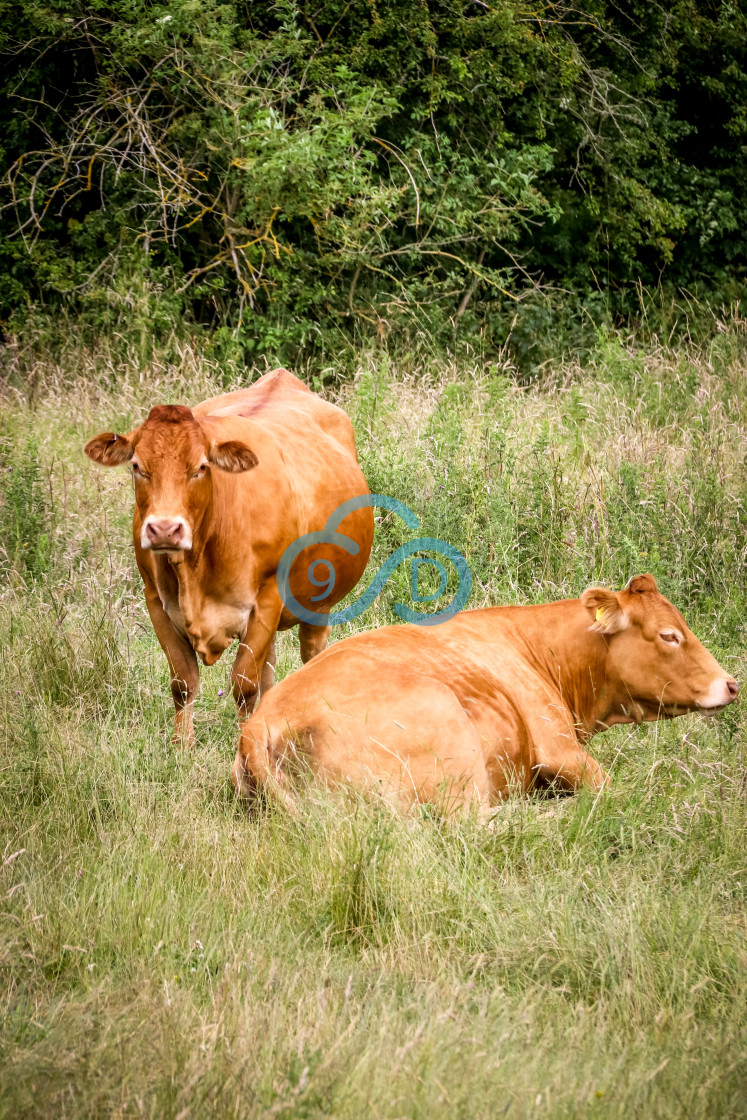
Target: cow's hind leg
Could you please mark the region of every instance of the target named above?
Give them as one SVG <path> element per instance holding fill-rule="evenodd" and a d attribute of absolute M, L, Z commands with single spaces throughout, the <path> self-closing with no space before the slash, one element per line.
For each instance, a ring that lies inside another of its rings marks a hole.
<path fill-rule="evenodd" d="M 238 749 L 232 769 L 232 781 L 237 794 L 242 800 L 253 802 L 258 794 L 271 797 L 293 815 L 297 816 L 297 805 L 295 796 L 287 787 L 283 766 L 288 748 L 282 736 L 272 732 L 260 715 L 256 714 L 244 722 Z"/>
<path fill-rule="evenodd" d="M 331 627 L 325 626 L 315 626 L 305 622 L 299 622 L 299 637 L 302 662 L 305 664 L 326 648 Z"/>

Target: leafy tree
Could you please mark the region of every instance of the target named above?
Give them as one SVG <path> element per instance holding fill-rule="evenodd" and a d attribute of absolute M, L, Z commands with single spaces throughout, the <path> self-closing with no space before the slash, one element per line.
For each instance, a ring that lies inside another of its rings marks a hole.
<path fill-rule="evenodd" d="M 745 16 L 739 5 L 681 0 L 673 6 L 581 0 L 578 5 L 517 0 L 283 0 L 273 5 L 205 0 L 50 1 L 6 8 L 0 19 L 0 45 L 7 59 L 0 114 L 6 195 L 0 218 L 0 305 L 5 316 L 65 307 L 100 327 L 139 331 L 167 330 L 184 317 L 233 336 L 246 350 L 257 346 L 291 354 L 326 331 L 425 329 L 434 335 L 501 336 L 518 313 L 528 338 L 548 327 L 548 299 L 584 306 L 594 319 L 628 310 L 637 284 L 700 285 L 720 299 L 744 282 L 745 86 Z"/>

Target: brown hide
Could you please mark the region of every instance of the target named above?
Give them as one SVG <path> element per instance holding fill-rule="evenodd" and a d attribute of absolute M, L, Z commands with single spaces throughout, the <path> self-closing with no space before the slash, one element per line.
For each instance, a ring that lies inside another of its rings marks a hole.
<path fill-rule="evenodd" d="M 509 607 L 467 611 L 440 625 L 387 627 L 343 640 L 274 688 L 244 725 L 233 771 L 234 785 L 246 795 L 272 777 L 283 783 L 288 762 L 300 754 L 315 772 L 330 781 L 352 781 L 412 801 L 435 801 L 446 809 L 476 801 L 484 808 L 505 797 L 509 789 L 551 783 L 574 790 L 584 783 L 599 789 L 609 778 L 585 749 L 590 737 L 611 725 L 669 717 L 696 710 L 716 711 L 736 698 L 739 687 L 691 632 L 680 612 L 659 593 L 652 576 L 639 576 L 622 592 L 589 588 L 581 598 L 539 606 Z"/>
<path fill-rule="evenodd" d="M 155 405 L 142 425 L 125 435 L 103 433 L 85 444 L 86 455 L 103 466 L 131 463 L 135 490 L 133 539 L 150 615 L 170 666 L 178 735 L 192 741 L 192 706 L 199 676 L 196 654 L 211 666 L 236 637 L 241 641 L 232 673 L 235 698 L 243 715 L 251 711 L 261 684 L 263 691 L 273 682 L 275 632 L 299 622 L 283 606 L 277 590 L 276 569 L 283 552 L 297 538 L 320 529 L 341 503 L 369 491 L 357 460 L 352 425 L 343 411 L 316 396 L 288 371 L 276 370 L 246 389 L 206 401 L 192 409 L 179 405 Z M 361 546 L 356 556 L 331 546 L 318 546 L 293 568 L 292 590 L 302 605 L 325 612 L 353 589 L 365 569 L 374 533 L 371 507 L 350 513 L 339 528 Z M 328 557 L 337 575 L 333 590 L 323 604 L 310 602 L 318 588 L 305 576 L 314 557 Z M 326 645 L 327 628 L 300 623 L 301 654 L 305 662 Z"/>

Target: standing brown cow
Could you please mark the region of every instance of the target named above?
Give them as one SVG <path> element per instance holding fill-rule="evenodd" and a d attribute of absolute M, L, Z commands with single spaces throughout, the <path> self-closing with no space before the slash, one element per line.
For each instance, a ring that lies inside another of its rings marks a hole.
<path fill-rule="evenodd" d="M 194 739 L 192 709 L 199 681 L 198 654 L 206 665 L 213 665 L 236 637 L 241 641 L 232 671 L 233 692 L 241 715 L 250 714 L 259 692 L 273 683 L 276 632 L 298 624 L 302 659 L 306 662 L 325 647 L 329 628 L 298 621 L 282 604 L 276 581 L 277 564 L 287 547 L 300 536 L 319 530 L 344 501 L 369 491 L 358 463 L 351 421 L 339 408 L 318 398 L 290 373 L 281 369 L 265 375 L 249 388 L 209 400 L 193 408 L 159 404 L 141 425 L 126 435 L 102 433 L 85 444 L 85 454 L 105 467 L 131 463 L 135 490 L 133 533 L 137 564 L 144 582 L 148 611 L 170 668 L 176 713 L 175 737 L 191 744 Z M 371 507 L 352 511 L 339 526 L 360 547 L 355 555 L 320 545 L 310 554 L 311 563 L 334 554 L 335 583 L 324 604 L 324 610 L 340 601 L 359 581 L 369 557 L 374 532 Z M 313 595 L 318 586 L 308 582 L 308 572 L 293 584 L 294 595 L 304 607 L 314 609 Z"/>

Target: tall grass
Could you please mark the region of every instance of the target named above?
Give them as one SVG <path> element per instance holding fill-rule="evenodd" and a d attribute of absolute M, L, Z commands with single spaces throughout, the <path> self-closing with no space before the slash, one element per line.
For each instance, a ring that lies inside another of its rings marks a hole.
<path fill-rule="evenodd" d="M 747 1024 L 745 728 L 739 704 L 709 723 L 693 717 L 640 729 L 615 729 L 594 744 L 614 783 L 604 797 L 511 801 L 488 830 L 473 819 L 444 822 L 309 786 L 293 819 L 272 804 L 251 817 L 235 802 L 228 777 L 237 734 L 224 661 L 203 674 L 194 754 L 169 746 L 170 696 L 166 666 L 145 615 L 129 537 L 130 488 L 124 472 L 97 472 L 80 454 L 83 440 L 102 428 L 131 426 L 154 400 L 196 400 L 226 385 L 226 376 L 189 350 L 176 363 L 147 370 L 79 352 L 54 369 L 36 355 L 33 394 L 10 378 L 0 413 L 0 739 L 2 1020 L 0 1024 L 0 1114 L 9 1116 L 296 1117 L 739 1117 L 747 1115 L 745 1039 Z M 363 356 L 355 381 L 334 390 L 356 423 L 361 459 L 372 489 L 401 498 L 421 517 L 420 534 L 443 537 L 466 553 L 473 575 L 472 604 L 545 600 L 575 593 L 598 579 L 617 586 L 648 569 L 727 668 L 745 678 L 747 334 L 737 319 L 706 349 L 640 347 L 618 336 L 603 336 L 585 366 L 548 370 L 543 384 L 521 389 L 508 363 L 413 370 L 375 355 Z M 345 631 L 394 621 L 393 602 L 409 599 L 409 572 L 400 569 L 375 607 Z M 394 514 L 380 513 L 371 573 L 408 534 Z M 281 640 L 279 676 L 298 665 L 295 638 Z M 35 540 L 32 565 L 16 543 Z"/>

